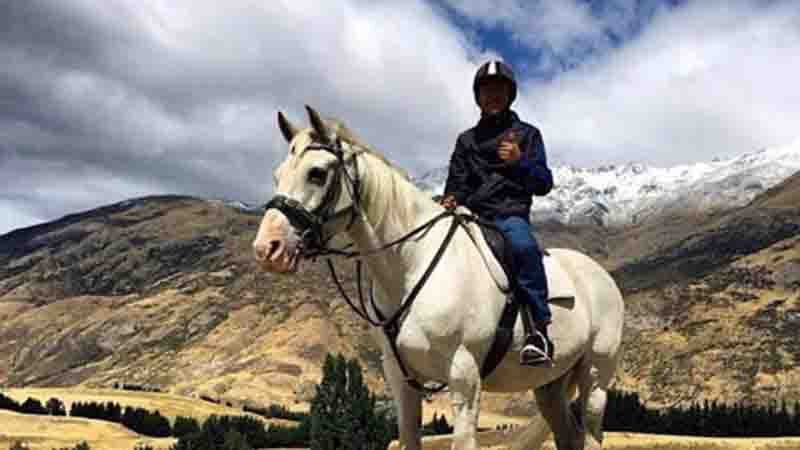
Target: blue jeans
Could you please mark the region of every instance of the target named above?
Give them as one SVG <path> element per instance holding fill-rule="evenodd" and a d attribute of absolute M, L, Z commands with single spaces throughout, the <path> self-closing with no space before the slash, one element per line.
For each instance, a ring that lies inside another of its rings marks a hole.
<path fill-rule="evenodd" d="M 533 319 L 538 324 L 545 324 L 551 321 L 551 313 L 547 302 L 548 292 L 547 282 L 542 259 L 543 255 L 533 234 L 531 224 L 524 218 L 516 216 L 496 218 L 494 222 L 503 232 L 511 244 L 518 284 L 515 294 L 521 303 L 527 303 L 530 307 Z"/>

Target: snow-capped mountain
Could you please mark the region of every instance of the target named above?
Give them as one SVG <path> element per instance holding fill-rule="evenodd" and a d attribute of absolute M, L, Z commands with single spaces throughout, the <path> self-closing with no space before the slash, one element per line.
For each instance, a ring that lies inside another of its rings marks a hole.
<path fill-rule="evenodd" d="M 567 224 L 593 223 L 608 226 L 640 223 L 663 212 L 678 211 L 713 212 L 745 205 L 758 194 L 773 186 L 800 169 L 800 138 L 789 145 L 772 147 L 728 159 L 663 168 L 653 167 L 640 163 L 607 166 L 589 169 L 563 165 L 552 167 L 555 183 L 553 191 L 545 197 L 535 197 L 530 217 L 535 221 L 554 220 Z M 447 168 L 439 168 L 424 174 L 415 180 L 418 186 L 435 194 L 442 193 L 447 175 Z"/>
<path fill-rule="evenodd" d="M 264 204 L 252 204 L 237 200 L 214 200 L 239 211 L 250 214 L 260 214 L 264 212 Z"/>

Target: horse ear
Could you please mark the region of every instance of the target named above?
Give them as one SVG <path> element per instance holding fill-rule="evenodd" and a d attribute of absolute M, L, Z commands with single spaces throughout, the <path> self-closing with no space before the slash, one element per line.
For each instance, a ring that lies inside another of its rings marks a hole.
<path fill-rule="evenodd" d="M 278 111 L 278 124 L 281 131 L 287 142 L 290 142 L 298 132 L 297 128 L 285 117 L 281 111 Z"/>
<path fill-rule="evenodd" d="M 329 136 L 328 132 L 327 127 L 322 119 L 319 114 L 314 109 L 307 105 L 305 107 L 308 113 L 311 124 L 314 129 L 318 135 L 321 141 L 325 143 L 329 143 Z"/>

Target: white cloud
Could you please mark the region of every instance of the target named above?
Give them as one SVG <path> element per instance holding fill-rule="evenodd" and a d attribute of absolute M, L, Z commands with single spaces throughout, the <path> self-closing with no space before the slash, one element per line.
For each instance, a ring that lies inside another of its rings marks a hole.
<path fill-rule="evenodd" d="M 303 104 L 315 106 L 321 113 L 345 119 L 359 134 L 404 166 L 425 169 L 445 162 L 458 130 L 473 120 L 475 109 L 469 87 L 474 64 L 468 58 L 475 53 L 456 29 L 423 2 L 391 2 L 239 1 L 220 8 L 216 2 L 144 2 L 129 0 L 105 3 L 74 0 L 66 3 L 14 4 L 0 33 L 0 56 L 11 63 L 0 68 L 9 106 L 0 105 L 0 177 L 10 177 L 23 167 L 29 175 L 2 194 L 4 215 L 50 220 L 77 209 L 84 209 L 147 193 L 175 193 L 265 202 L 271 190 L 270 169 L 286 150 L 275 123 L 278 108 L 303 125 Z M 44 190 L 41 186 L 58 186 L 58 193 Z M 17 26 L 27 20 L 33 27 Z M 45 196 L 57 194 L 61 202 Z"/>
<path fill-rule="evenodd" d="M 42 217 L 34 215 L 24 209 L 24 205 L 12 201 L 0 200 L 0 232 L 7 232 L 12 230 L 29 226 L 43 221 Z"/>
<path fill-rule="evenodd" d="M 269 171 L 286 150 L 274 121 L 278 108 L 302 124 L 304 103 L 341 118 L 388 157 L 414 172 L 446 165 L 457 134 L 478 118 L 470 88 L 476 65 L 498 51 L 491 43 L 475 41 L 475 31 L 456 28 L 440 10 L 420 0 L 399 2 L 355 0 L 332 2 L 289 0 L 218 2 L 120 0 L 113 2 L 74 0 L 59 2 L 14 2 L 0 20 L 0 179 L 13 179 L 0 194 L 0 231 L 143 194 L 174 193 L 265 202 L 271 191 Z M 506 27 L 521 44 L 550 49 L 542 64 L 582 60 L 582 64 L 549 82 L 523 81 L 517 107 L 525 119 L 541 126 L 552 159 L 587 165 L 632 160 L 661 164 L 687 162 L 794 140 L 800 103 L 794 81 L 800 78 L 796 54 L 800 54 L 799 17 L 795 2 L 696 2 L 669 12 L 654 6 L 642 13 L 642 2 L 615 0 L 592 14 L 585 2 L 474 1 L 450 2 L 477 24 Z M 654 15 L 652 23 L 621 49 L 615 49 L 607 29 L 619 36 L 634 36 L 641 13 Z"/>
<path fill-rule="evenodd" d="M 792 86 L 800 77 L 800 61 L 796 57 L 800 49 L 800 8 L 787 1 L 765 9 L 750 2 L 731 2 L 723 9 L 718 2 L 696 3 L 658 17 L 642 35 L 621 49 L 563 75 L 551 83 L 530 82 L 524 87 L 521 109 L 541 124 L 552 153 L 559 159 L 579 165 L 591 165 L 634 160 L 661 165 L 707 160 L 714 156 L 735 154 L 792 141 L 800 135 L 797 120 L 800 115 L 800 92 Z"/>

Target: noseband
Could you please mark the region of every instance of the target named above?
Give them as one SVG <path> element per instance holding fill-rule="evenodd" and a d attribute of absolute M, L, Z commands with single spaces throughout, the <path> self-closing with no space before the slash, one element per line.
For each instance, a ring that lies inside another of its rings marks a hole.
<path fill-rule="evenodd" d="M 300 202 L 285 195 L 279 194 L 273 197 L 265 206 L 265 210 L 275 209 L 283 213 L 295 229 L 300 230 L 301 236 L 301 251 L 305 257 L 311 257 L 329 254 L 338 254 L 339 250 L 327 247 L 327 243 L 333 236 L 327 239 L 323 238 L 323 226 L 349 213 L 350 219 L 346 231 L 353 225 L 360 211 L 360 180 L 358 173 L 357 155 L 352 156 L 356 174 L 352 177 L 345 167 L 345 153 L 338 141 L 334 145 L 322 144 L 307 145 L 306 150 L 314 150 L 325 151 L 335 156 L 338 162 L 334 171 L 330 186 L 320 203 L 312 212 L 306 209 Z M 343 186 L 347 186 L 353 204 L 348 207 L 338 211 L 333 210 L 341 197 Z M 341 183 L 342 177 L 346 179 L 347 183 Z"/>

